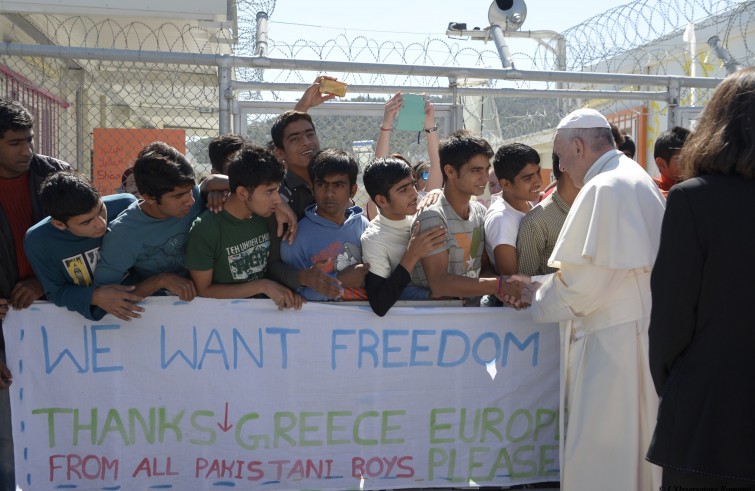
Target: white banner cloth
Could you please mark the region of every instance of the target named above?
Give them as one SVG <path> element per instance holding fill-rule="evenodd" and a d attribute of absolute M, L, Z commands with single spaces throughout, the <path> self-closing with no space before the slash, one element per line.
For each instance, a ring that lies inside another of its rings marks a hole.
<path fill-rule="evenodd" d="M 382 319 L 367 307 L 307 303 L 300 312 L 278 311 L 269 300 L 220 301 L 199 298 L 189 303 L 154 296 L 146 301 L 142 319 L 123 323 L 111 316 L 95 323 L 51 304 L 39 303 L 24 311 L 10 313 L 4 324 L 8 365 L 14 374 L 11 392 L 17 482 L 20 489 L 37 491 L 67 489 L 107 490 L 322 489 L 372 489 L 495 486 L 558 480 L 558 326 L 533 324 L 528 312 L 502 308 L 395 307 Z"/>

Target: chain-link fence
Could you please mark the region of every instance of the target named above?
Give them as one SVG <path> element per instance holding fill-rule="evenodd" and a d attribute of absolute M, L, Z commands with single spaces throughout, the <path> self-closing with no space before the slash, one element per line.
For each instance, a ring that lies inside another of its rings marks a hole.
<path fill-rule="evenodd" d="M 96 184 L 105 192 L 112 192 L 120 185 L 123 166 L 129 166 L 142 146 L 155 140 L 164 140 L 188 155 L 200 173 L 210 172 L 206 146 L 210 139 L 218 134 L 218 88 L 216 70 L 202 67 L 128 62 L 104 62 L 78 59 L 74 62 L 51 58 L 3 57 L 0 75 L 5 91 L 4 96 L 19 100 L 33 111 L 38 122 L 35 128 L 38 151 L 67 161 L 82 171 L 90 173 Z"/>
<path fill-rule="evenodd" d="M 707 45 L 705 41 L 717 35 L 720 47 L 727 47 L 733 60 L 743 67 L 755 63 L 752 40 L 755 36 L 755 2 L 734 0 L 646 0 L 628 3 L 594 16 L 562 33 L 566 48 L 564 60 L 558 60 L 557 40 L 550 38 L 539 44 L 529 41 L 517 45 L 512 54 L 517 66 L 535 70 L 554 70 L 563 65 L 567 71 L 692 76 L 723 78 L 727 71 L 716 49 Z M 352 62 L 378 62 L 456 67 L 465 66 L 487 67 L 500 65 L 499 55 L 491 45 L 465 39 L 465 33 L 460 33 L 455 43 L 448 39 L 427 39 L 410 43 L 375 40 L 358 37 L 350 39 L 340 35 L 324 42 L 315 43 L 300 39 L 293 43 L 275 40 L 275 32 L 271 28 L 270 57 L 328 59 L 336 56 Z M 501 141 L 509 141 L 550 129 L 569 110 L 587 101 L 578 99 L 559 107 L 554 100 L 535 96 L 524 98 L 496 97 L 492 104 L 496 112 L 468 112 L 465 123 L 476 117 L 478 126 L 489 127 L 497 117 Z M 637 115 L 646 112 L 651 127 L 662 126 L 667 113 L 666 104 L 647 102 L 643 104 L 619 99 L 601 100 L 597 97 L 590 103 L 606 114 L 619 114 L 631 108 Z M 448 86 L 448 80 L 407 75 L 340 73 L 339 77 L 353 84 L 395 85 Z M 560 88 L 556 83 L 538 83 L 527 80 L 508 81 L 494 80 L 458 80 L 461 85 L 486 85 L 492 88 L 540 89 L 549 90 Z M 682 106 L 701 106 L 710 98 L 710 90 L 685 89 L 678 104 Z M 298 71 L 268 72 L 264 73 L 264 79 L 271 82 L 309 81 L 309 75 Z M 692 23 L 700 43 L 692 44 L 682 40 Z M 595 87 L 580 83 L 562 83 L 560 89 L 577 90 Z M 609 89 L 628 91 L 640 88 L 615 84 Z M 236 52 L 248 52 L 249 47 L 241 44 Z M 262 97 L 275 99 L 278 95 L 272 92 Z"/>
<path fill-rule="evenodd" d="M 218 134 L 218 67 L 164 62 L 141 62 L 49 56 L 6 56 L 0 57 L 0 95 L 21 101 L 35 116 L 37 123 L 35 128 L 37 151 L 59 158 L 90 174 L 102 191 L 111 192 L 121 185 L 122 172 L 145 144 L 155 140 L 164 140 L 185 152 L 200 173 L 209 173 L 207 146 L 210 139 Z M 33 14 L 26 15 L 5 13 L 0 18 L 5 39 L 16 43 L 91 48 L 146 50 L 155 52 L 230 53 L 235 41 L 228 28 L 212 29 L 151 19 L 130 22 L 92 17 Z"/>
<path fill-rule="evenodd" d="M 500 76 L 503 70 L 464 68 L 501 65 L 496 52 L 475 41 L 428 39 L 409 44 L 339 37 L 324 45 L 277 42 L 271 29 L 266 58 L 284 61 L 276 66 L 255 63 L 256 13 L 264 10 L 274 19 L 275 0 L 239 2 L 237 24 L 206 26 L 158 21 L 120 22 L 113 19 L 35 14 L 2 14 L 0 24 L 9 47 L 38 45 L 101 49 L 91 56 L 62 52 L 44 55 L 6 51 L 0 57 L 0 92 L 5 96 L 20 100 L 35 113 L 38 151 L 66 160 L 113 188 L 120 183 L 120 175 L 144 143 L 160 138 L 186 152 L 200 175 L 209 172 L 206 144 L 224 128 L 224 106 L 229 113 L 225 129 L 244 132 L 254 143 L 267 144 L 271 119 L 294 103 L 290 101 L 323 70 L 314 62 L 302 69 L 300 60 L 343 62 L 327 72 L 351 83 L 350 106 L 328 103 L 312 111 L 323 145 L 353 150 L 361 162 L 369 158 L 382 116 L 383 103 L 397 88 L 428 93 L 444 117 L 439 123 L 441 135 L 461 126 L 481 133 L 495 145 L 518 139 L 538 148 L 548 166 L 553 127 L 564 114 L 589 102 L 634 136 L 641 148 L 650 149 L 653 135 L 665 129 L 669 108 L 703 106 L 712 89 L 682 84 L 676 87 L 622 81 L 602 82 L 587 77 L 558 80 L 554 77 L 522 78 Z M 695 22 L 699 40 L 715 36 L 737 64 L 750 65 L 755 59 L 752 47 L 755 0 L 673 0 L 665 3 L 648 0 L 615 8 L 562 33 L 567 42 L 565 63 L 556 59 L 551 45 L 517 48 L 513 54 L 518 66 L 531 64 L 530 75 L 566 66 L 568 74 L 626 73 L 723 78 L 727 67 L 719 49 L 700 43 L 695 47 L 679 41 L 688 22 Z M 396 132 L 390 148 L 415 160 L 425 156 L 424 140 L 415 134 Z M 107 55 L 125 50 L 152 55 L 134 59 Z M 200 62 L 167 56 L 188 53 L 206 57 Z M 222 61 L 230 62 L 228 83 L 224 87 Z M 244 88 L 245 81 L 268 84 L 268 88 Z M 433 73 L 419 73 L 413 65 L 437 68 Z M 380 71 L 378 64 L 393 64 L 390 70 Z M 235 128 L 229 123 L 234 112 Z"/>

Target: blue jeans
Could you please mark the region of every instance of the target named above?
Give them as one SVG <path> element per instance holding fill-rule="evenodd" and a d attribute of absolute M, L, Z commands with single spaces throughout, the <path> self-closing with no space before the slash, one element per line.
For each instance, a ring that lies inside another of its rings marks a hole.
<path fill-rule="evenodd" d="M 12 436 L 12 427 L 10 401 L 10 389 L 0 390 L 0 491 L 15 491 L 14 452 Z M 5 350 L 0 351 L 0 359 L 5 364 Z"/>

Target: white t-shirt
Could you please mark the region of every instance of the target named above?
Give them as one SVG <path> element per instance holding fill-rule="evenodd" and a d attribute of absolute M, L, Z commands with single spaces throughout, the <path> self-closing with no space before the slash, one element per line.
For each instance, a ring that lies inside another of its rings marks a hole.
<path fill-rule="evenodd" d="M 500 245 L 509 245 L 516 248 L 516 243 L 520 222 L 526 214 L 515 209 L 503 199 L 498 199 L 490 205 L 484 219 L 485 243 L 485 248 L 492 266 L 495 270 L 495 261 L 494 248 Z"/>
<path fill-rule="evenodd" d="M 362 258 L 365 263 L 370 263 L 370 272 L 387 279 L 402 259 L 411 237 L 411 227 L 414 217 L 410 216 L 398 221 L 387 219 L 382 215 L 378 215 L 371 222 L 361 236 L 362 250 Z"/>

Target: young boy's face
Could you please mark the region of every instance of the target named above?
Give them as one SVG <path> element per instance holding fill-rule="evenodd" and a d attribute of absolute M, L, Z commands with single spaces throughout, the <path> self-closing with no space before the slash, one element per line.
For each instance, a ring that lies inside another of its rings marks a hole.
<path fill-rule="evenodd" d="M 274 214 L 281 201 L 280 195 L 278 191 L 281 182 L 274 182 L 258 185 L 248 197 L 245 202 L 247 208 L 251 214 L 264 217 L 268 217 Z"/>
<path fill-rule="evenodd" d="M 58 220 L 53 219 L 52 222 L 55 227 L 61 230 L 68 229 L 74 236 L 93 238 L 100 238 L 107 232 L 107 211 L 101 198 L 99 198 L 97 203 L 89 212 L 72 217 L 64 223 Z"/>
<path fill-rule="evenodd" d="M 318 137 L 314 127 L 310 122 L 304 119 L 300 119 L 290 123 L 284 128 L 282 138 L 283 144 L 282 157 L 285 161 L 287 166 L 302 169 L 306 171 L 310 161 L 316 152 L 320 150 L 320 146 Z"/>
<path fill-rule="evenodd" d="M 317 207 L 317 214 L 322 217 L 340 224 L 344 221 L 346 209 L 350 206 L 352 198 L 356 192 L 357 184 L 351 185 L 347 174 L 334 174 L 324 177 L 315 179 L 314 184 L 314 196 Z"/>
<path fill-rule="evenodd" d="M 539 197 L 539 193 L 542 186 L 542 179 L 540 173 L 541 169 L 538 164 L 530 163 L 525 166 L 514 178 L 513 182 L 503 179 L 501 180 L 504 194 L 504 198 L 510 198 L 514 200 L 527 201 L 537 201 Z"/>
<path fill-rule="evenodd" d="M 460 168 L 455 181 L 456 188 L 461 192 L 473 196 L 479 196 L 483 194 L 488 183 L 488 177 L 491 166 L 489 158 L 483 154 L 479 154 L 474 156 Z"/>
<path fill-rule="evenodd" d="M 417 212 L 418 193 L 415 188 L 413 176 L 409 175 L 391 187 L 388 191 L 387 199 L 381 204 L 380 211 L 385 217 L 394 220 L 399 220 L 404 218 L 409 215 L 413 215 Z"/>
<path fill-rule="evenodd" d="M 195 187 L 191 184 L 173 187 L 173 190 L 162 195 L 159 203 L 153 199 L 154 205 L 152 210 L 154 218 L 182 218 L 188 214 L 195 201 L 192 192 Z"/>

